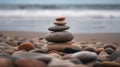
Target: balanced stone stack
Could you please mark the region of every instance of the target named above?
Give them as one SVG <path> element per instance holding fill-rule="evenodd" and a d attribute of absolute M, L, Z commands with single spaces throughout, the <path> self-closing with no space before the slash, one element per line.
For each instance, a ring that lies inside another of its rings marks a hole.
<path fill-rule="evenodd" d="M 52 51 L 55 50 L 65 52 L 67 48 L 68 50 L 69 48 L 72 49 L 73 48 L 74 50 L 74 48 L 79 50 L 80 49 L 81 49 L 80 45 L 73 44 L 71 40 L 73 40 L 73 36 L 72 33 L 71 33 L 65 30 L 67 30 L 71 27 L 67 26 L 66 25 L 65 18 L 64 17 L 60 17 L 55 19 L 57 20 L 54 22 L 55 26 L 47 28 L 49 29 L 47 30 L 53 31 L 47 35 L 46 35 L 45 39 L 48 41 L 46 45 L 44 45 L 43 49 L 48 49 L 48 51 Z"/>
<path fill-rule="evenodd" d="M 67 30 L 71 27 L 67 26 L 66 27 L 66 22 L 64 20 L 66 19 L 64 17 L 60 17 L 55 19 L 57 20 L 54 22 L 55 26 L 51 27 L 48 28 L 49 31 L 53 31 L 46 36 L 46 40 L 49 42 L 59 43 L 63 43 L 71 41 L 73 39 L 73 35 L 69 32 L 65 30 Z"/>

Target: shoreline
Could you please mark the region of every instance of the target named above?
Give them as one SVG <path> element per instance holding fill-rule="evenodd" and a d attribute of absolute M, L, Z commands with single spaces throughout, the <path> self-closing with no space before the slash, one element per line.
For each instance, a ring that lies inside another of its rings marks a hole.
<path fill-rule="evenodd" d="M 79 42 L 82 41 L 96 41 L 106 43 L 110 43 L 115 42 L 120 44 L 120 33 L 75 33 L 73 34 L 75 41 Z M 33 32 L 19 31 L 0 31 L 0 34 L 3 34 L 7 36 L 16 36 L 29 38 L 36 37 L 45 37 L 46 34 L 50 32 Z"/>

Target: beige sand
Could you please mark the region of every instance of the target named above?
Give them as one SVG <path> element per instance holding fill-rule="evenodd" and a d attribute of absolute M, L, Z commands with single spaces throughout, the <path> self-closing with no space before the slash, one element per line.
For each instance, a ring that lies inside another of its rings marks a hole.
<path fill-rule="evenodd" d="M 94 40 L 94 41 L 100 41 L 100 42 L 109 43 L 109 42 L 116 42 L 120 44 L 120 33 L 95 33 L 95 34 L 93 34 L 92 33 L 90 34 L 90 33 L 89 34 L 84 34 L 82 33 L 82 34 L 79 33 L 79 34 L 76 33 L 76 34 L 73 34 L 74 35 L 74 39 L 77 41 L 80 42 L 80 41 L 91 41 Z M 18 32 L 18 31 L 0 31 L 0 33 L 2 33 L 9 36 L 21 36 L 21 37 L 44 37 L 47 33 L 44 33 L 43 32 L 41 33 L 41 32 L 23 32 L 23 31 L 21 32 L 21 31 Z M 49 33 L 49 32 L 48 32 Z"/>

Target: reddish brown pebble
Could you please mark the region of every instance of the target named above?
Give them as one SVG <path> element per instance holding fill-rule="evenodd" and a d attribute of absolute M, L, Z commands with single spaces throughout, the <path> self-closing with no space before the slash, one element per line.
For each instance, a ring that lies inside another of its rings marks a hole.
<path fill-rule="evenodd" d="M 65 20 L 65 17 L 59 17 L 55 19 L 57 20 L 55 21 L 61 21 Z"/>
<path fill-rule="evenodd" d="M 28 42 L 26 42 L 24 43 L 20 45 L 19 44 L 18 50 L 25 50 L 29 51 L 30 50 L 35 49 L 35 47 L 32 43 Z"/>
<path fill-rule="evenodd" d="M 46 65 L 42 62 L 37 60 L 29 59 L 19 59 L 15 61 L 16 66 L 19 67 L 46 67 Z"/>
<path fill-rule="evenodd" d="M 102 48 L 99 48 L 97 49 L 96 50 L 97 55 L 98 54 L 106 49 Z"/>

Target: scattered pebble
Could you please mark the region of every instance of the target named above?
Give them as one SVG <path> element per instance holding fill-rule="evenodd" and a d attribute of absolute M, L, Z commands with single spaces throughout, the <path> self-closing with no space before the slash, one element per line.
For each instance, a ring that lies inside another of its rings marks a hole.
<path fill-rule="evenodd" d="M 95 61 L 97 58 L 97 54 L 93 52 L 85 51 L 80 51 L 82 52 L 77 52 L 72 55 L 72 58 L 76 58 L 80 60 L 84 63 L 89 63 L 87 62 Z"/>
<path fill-rule="evenodd" d="M 106 48 L 105 50 L 108 54 L 112 54 L 114 51 L 114 49 L 110 48 Z"/>
<path fill-rule="evenodd" d="M 29 51 L 33 49 L 35 49 L 35 47 L 32 43 L 28 42 L 24 42 L 26 43 L 22 43 L 22 44 L 18 46 L 18 50 L 25 50 Z"/>
<path fill-rule="evenodd" d="M 98 59 L 102 60 L 103 61 L 109 61 L 109 54 L 104 51 L 100 52 L 98 55 Z"/>

